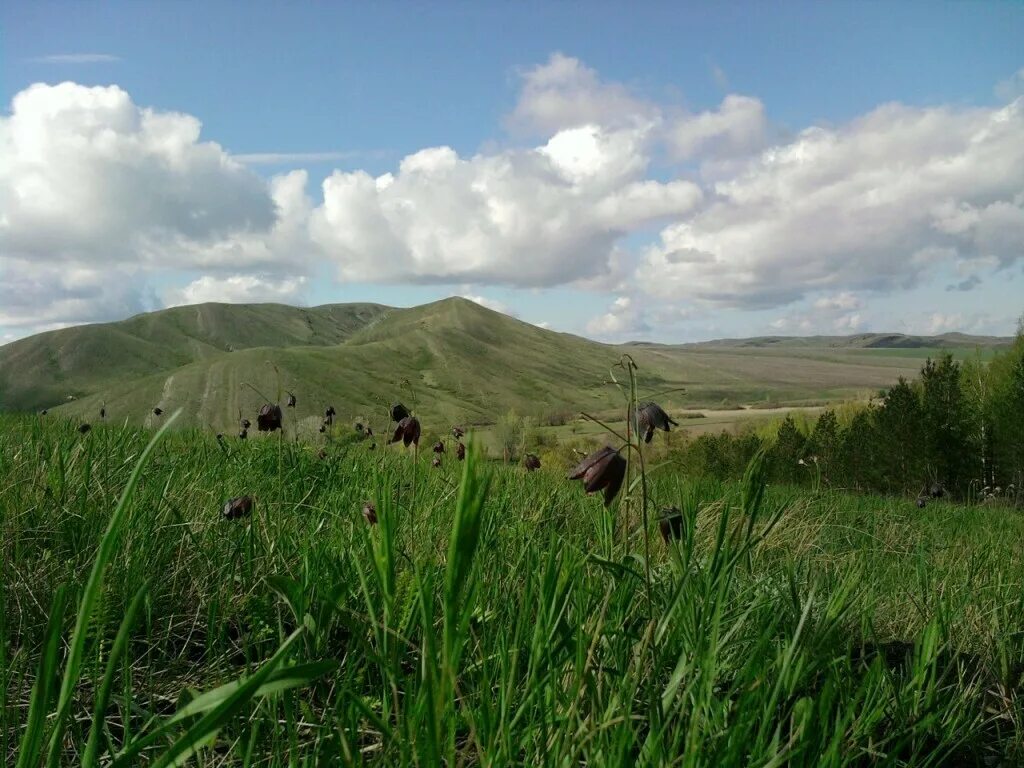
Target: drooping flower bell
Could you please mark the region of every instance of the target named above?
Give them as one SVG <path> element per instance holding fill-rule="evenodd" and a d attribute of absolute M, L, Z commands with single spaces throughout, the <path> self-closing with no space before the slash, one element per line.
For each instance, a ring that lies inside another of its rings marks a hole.
<path fill-rule="evenodd" d="M 390 417 L 393 422 L 400 422 L 411 415 L 409 411 L 402 403 L 395 403 L 391 406 L 390 413 Z"/>
<path fill-rule="evenodd" d="M 666 543 L 673 539 L 679 540 L 684 536 L 684 518 L 681 511 L 676 507 L 665 507 L 661 512 L 659 519 L 659 528 L 661 536 Z"/>
<path fill-rule="evenodd" d="M 452 426 L 452 436 L 456 439 L 460 439 L 464 436 L 465 432 L 464 428 L 460 426 Z"/>
<path fill-rule="evenodd" d="M 456 456 L 459 461 L 464 461 L 466 454 L 466 448 L 463 443 L 459 442 L 456 448 Z"/>
<path fill-rule="evenodd" d="M 523 458 L 523 465 L 528 472 L 532 472 L 540 469 L 541 465 L 539 457 L 532 453 L 526 453 Z"/>
<path fill-rule="evenodd" d="M 293 393 L 289 392 L 287 397 L 286 406 L 291 408 L 295 408 L 297 403 L 296 397 Z"/>
<path fill-rule="evenodd" d="M 442 441 L 438 440 L 432 447 L 432 451 L 437 454 L 443 454 L 445 451 L 445 447 Z"/>
<path fill-rule="evenodd" d="M 261 432 L 265 432 L 278 430 L 282 428 L 282 420 L 283 416 L 282 411 L 279 405 L 267 403 L 263 405 L 257 417 L 257 429 Z"/>
<path fill-rule="evenodd" d="M 224 505 L 222 511 L 223 517 L 227 519 L 235 519 L 251 515 L 254 506 L 254 502 L 251 496 L 246 495 L 229 499 Z"/>
<path fill-rule="evenodd" d="M 378 524 L 378 519 L 376 509 L 374 503 L 368 502 L 364 504 L 362 511 L 363 516 L 369 525 L 373 526 Z"/>
<path fill-rule="evenodd" d="M 421 429 L 419 421 L 414 417 L 410 416 L 406 416 L 399 421 L 391 441 L 392 444 L 401 440 L 406 448 L 411 444 L 418 445 L 421 433 Z"/>
<path fill-rule="evenodd" d="M 88 423 L 82 423 L 78 428 L 78 432 L 83 435 L 87 433 L 91 430 L 91 425 Z"/>
<path fill-rule="evenodd" d="M 656 429 L 661 429 L 666 432 L 670 432 L 670 425 L 678 426 L 677 422 L 672 419 L 659 405 L 653 402 L 639 403 L 636 410 L 636 426 L 638 433 L 642 434 L 645 443 L 650 443 Z"/>
<path fill-rule="evenodd" d="M 440 457 L 436 456 L 432 461 L 432 465 L 434 468 L 438 468 L 442 466 L 442 461 Z"/>
<path fill-rule="evenodd" d="M 610 446 L 605 446 L 584 458 L 569 475 L 569 479 L 573 480 L 582 479 L 584 483 L 584 489 L 588 494 L 603 489 L 605 505 L 610 505 L 621 488 L 626 472 L 626 460 L 620 455 L 618 451 Z"/>
<path fill-rule="evenodd" d="M 155 407 L 153 410 L 153 414 L 158 417 L 162 415 L 163 411 L 160 407 Z"/>

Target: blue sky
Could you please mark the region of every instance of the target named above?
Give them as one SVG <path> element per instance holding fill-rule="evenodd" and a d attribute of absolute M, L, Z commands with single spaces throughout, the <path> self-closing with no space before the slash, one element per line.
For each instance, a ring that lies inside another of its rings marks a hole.
<path fill-rule="evenodd" d="M 104 320 L 188 300 L 374 301 L 405 306 L 456 293 L 473 296 L 533 322 L 601 338 L 678 341 L 720 336 L 877 330 L 1011 332 L 1024 307 L 1024 105 L 1024 5 L 1014 3 L 750 4 L 414 3 L 333 4 L 135 3 L 6 3 L 0 11 L 0 141 L 13 161 L 0 166 L 0 340 L 70 323 Z M 186 120 L 156 132 L 140 117 L 149 110 L 202 123 L 198 138 Z M 113 150 L 103 143 L 104 120 L 117 139 Z M 74 83 L 65 89 L 31 90 L 31 85 Z"/>

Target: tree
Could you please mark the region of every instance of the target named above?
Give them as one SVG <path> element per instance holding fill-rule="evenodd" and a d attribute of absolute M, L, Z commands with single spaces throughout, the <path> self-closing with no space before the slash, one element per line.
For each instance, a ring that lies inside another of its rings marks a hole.
<path fill-rule="evenodd" d="M 822 476 L 828 483 L 832 482 L 839 450 L 839 427 L 838 420 L 834 411 L 830 409 L 821 413 L 807 442 L 807 455 L 816 461 Z"/>
<path fill-rule="evenodd" d="M 971 479 L 981 474 L 975 468 L 973 459 L 975 454 L 969 441 L 969 413 L 962 386 L 960 365 L 947 353 L 937 361 L 927 360 L 921 372 L 923 390 L 922 401 L 929 463 L 937 478 L 947 490 L 954 491 L 963 489 Z"/>
<path fill-rule="evenodd" d="M 770 458 L 773 476 L 783 482 L 795 482 L 805 479 L 806 472 L 799 462 L 805 457 L 806 437 L 801 433 L 792 417 L 788 414 L 780 425 L 776 435 L 776 440 L 770 451 Z"/>
<path fill-rule="evenodd" d="M 892 387 L 886 394 L 881 407 L 875 411 L 875 417 L 877 442 L 878 476 L 886 491 L 907 492 L 921 487 L 926 481 L 925 472 L 928 446 L 925 437 L 925 423 L 922 405 L 918 392 L 901 376 L 896 386 Z"/>

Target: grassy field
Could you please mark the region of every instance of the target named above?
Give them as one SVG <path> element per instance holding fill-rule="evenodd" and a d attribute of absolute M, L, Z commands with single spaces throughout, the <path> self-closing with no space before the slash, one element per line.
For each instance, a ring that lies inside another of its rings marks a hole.
<path fill-rule="evenodd" d="M 303 764 L 804 766 L 875 765 L 1017 765 L 1024 761 L 1021 672 L 1024 667 L 1024 520 L 1007 508 L 934 503 L 920 511 L 910 501 L 761 487 L 756 471 L 741 485 L 722 485 L 679 476 L 669 465 L 650 469 L 646 498 L 639 484 L 607 509 L 555 465 L 533 473 L 471 457 L 459 464 L 449 448 L 439 469 L 430 466 L 430 451 L 372 450 L 354 439 L 301 443 L 275 436 L 219 445 L 208 433 L 172 430 L 146 455 L 152 432 L 110 425 L 80 436 L 72 420 L 0 416 L 0 639 L 0 752 L 6 765 L 37 765 L 42 756 L 67 765 L 299 765 Z M 653 517 L 667 504 L 683 509 L 686 533 L 681 541 L 663 544 Z M 256 498 L 251 518 L 222 519 L 224 500 L 244 493 Z M 370 527 L 360 511 L 373 501 L 380 524 Z"/>

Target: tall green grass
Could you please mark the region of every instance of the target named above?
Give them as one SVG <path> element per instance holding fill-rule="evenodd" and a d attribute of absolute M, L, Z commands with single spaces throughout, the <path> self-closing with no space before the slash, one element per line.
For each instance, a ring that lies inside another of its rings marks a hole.
<path fill-rule="evenodd" d="M 922 511 L 903 501 L 765 487 L 759 464 L 735 485 L 683 478 L 671 466 L 647 467 L 649 515 L 618 502 L 608 511 L 554 466 L 532 473 L 486 462 L 473 450 L 463 465 L 446 453 L 444 467 L 432 469 L 426 455 L 336 444 L 322 461 L 314 448 L 272 437 L 220 445 L 198 432 L 150 433 L 102 426 L 83 438 L 66 422 L 0 416 L 0 525 L 2 548 L 1 744 L 5 764 L 180 765 L 408 764 L 413 765 L 1009 765 L 1021 763 L 1021 672 L 1024 667 L 1023 521 L 1009 509 L 933 504 Z M 684 511 L 684 537 L 666 547 L 656 533 L 653 510 L 669 504 Z M 251 519 L 221 520 L 222 502 L 245 492 L 257 499 Z M 360 514 L 364 502 L 374 502 L 380 522 L 371 528 Z"/>

